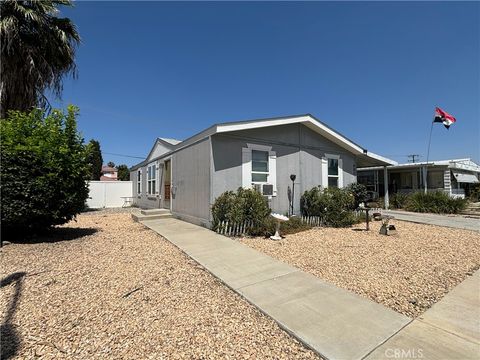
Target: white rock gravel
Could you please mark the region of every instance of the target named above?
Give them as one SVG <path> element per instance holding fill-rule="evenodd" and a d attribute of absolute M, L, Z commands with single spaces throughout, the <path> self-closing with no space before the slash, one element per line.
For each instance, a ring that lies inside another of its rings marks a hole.
<path fill-rule="evenodd" d="M 0 304 L 2 311 L 2 350 L 4 359 L 10 350 L 15 349 L 17 358 L 68 358 L 89 359 L 93 358 L 158 359 L 319 359 L 316 355 L 279 328 L 275 322 L 262 314 L 157 234 L 132 221 L 128 213 L 107 212 L 81 214 L 76 222 L 70 223 L 53 237 L 43 239 L 58 242 L 29 244 L 11 244 L 1 250 L 1 279 L 17 272 L 26 272 L 21 281 L 2 285 Z M 19 342 L 15 345 L 11 334 L 18 335 Z"/>
<path fill-rule="evenodd" d="M 480 233 L 471 231 L 398 221 L 394 220 L 398 233 L 394 236 L 379 235 L 380 222 L 371 222 L 371 232 L 357 231 L 366 227 L 362 224 L 348 229 L 318 228 L 287 236 L 282 241 L 273 241 L 262 238 L 244 238 L 239 240 L 249 246 L 334 284 L 380 303 L 408 316 L 417 317 L 480 266 Z"/>

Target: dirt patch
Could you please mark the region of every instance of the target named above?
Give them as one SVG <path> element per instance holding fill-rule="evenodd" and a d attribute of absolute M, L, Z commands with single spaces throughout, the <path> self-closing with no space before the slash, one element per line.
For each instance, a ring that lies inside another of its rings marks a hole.
<path fill-rule="evenodd" d="M 63 240 L 56 235 L 55 241 L 32 244 L 11 244 L 2 249 L 1 287 L 2 331 L 2 358 L 16 357 L 73 358 L 153 358 L 157 359 L 204 358 L 224 358 L 313 359 L 318 357 L 278 327 L 276 323 L 262 314 L 157 234 L 132 221 L 129 214 L 100 212 L 80 215 L 77 222 L 71 222 L 66 227 L 66 235 L 74 233 L 81 236 L 68 236 Z M 84 233 L 77 229 L 95 229 Z"/>
<path fill-rule="evenodd" d="M 288 235 L 284 240 L 277 242 L 261 238 L 245 238 L 239 240 L 249 246 L 319 277 L 338 286 L 349 290 L 380 303 L 408 316 L 417 317 L 480 266 L 480 236 L 478 232 L 397 221 L 393 221 L 399 232 L 394 236 L 378 235 L 380 222 L 371 222 L 371 231 L 354 231 L 364 227 L 364 224 L 348 229 L 317 228 L 293 235 Z"/>

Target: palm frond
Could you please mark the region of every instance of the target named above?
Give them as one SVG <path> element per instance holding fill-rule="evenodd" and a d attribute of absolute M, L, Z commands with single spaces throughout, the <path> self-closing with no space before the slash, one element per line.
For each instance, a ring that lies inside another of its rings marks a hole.
<path fill-rule="evenodd" d="M 0 82 L 0 118 L 3 118 L 8 110 L 27 110 L 34 106 L 48 107 L 48 102 L 44 94 L 47 89 L 51 91 L 59 98 L 62 90 L 62 80 L 65 75 L 77 75 L 75 60 L 76 49 L 80 43 L 81 39 L 75 26 L 70 19 L 57 17 L 58 11 L 58 6 L 72 6 L 72 2 L 68 0 L 44 0 L 40 1 L 12 0 L 3 0 L 0 4 L 0 32 L 1 54 L 0 70 L 2 75 Z"/>

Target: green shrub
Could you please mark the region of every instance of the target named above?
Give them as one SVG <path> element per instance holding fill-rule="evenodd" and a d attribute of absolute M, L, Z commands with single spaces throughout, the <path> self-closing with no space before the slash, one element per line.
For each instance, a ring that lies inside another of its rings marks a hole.
<path fill-rule="evenodd" d="M 404 193 L 395 193 L 390 196 L 390 207 L 394 209 L 403 209 L 406 205 L 409 195 Z"/>
<path fill-rule="evenodd" d="M 245 222 L 250 222 L 254 225 L 248 231 L 251 235 L 255 235 L 264 231 L 265 223 L 271 212 L 266 199 L 262 194 L 252 189 L 247 189 L 239 188 L 236 193 L 231 191 L 223 192 L 215 201 L 212 207 L 213 229 L 216 230 L 222 221 L 239 224 Z"/>
<path fill-rule="evenodd" d="M 211 210 L 213 219 L 213 228 L 216 229 L 220 223 L 224 221 L 228 221 L 231 217 L 232 211 L 236 201 L 236 194 L 232 191 L 226 191 L 216 198 Z"/>
<path fill-rule="evenodd" d="M 441 191 L 424 193 L 422 191 L 411 194 L 408 198 L 405 205 L 405 210 L 423 213 L 444 213 L 451 214 L 458 213 L 466 207 L 466 199 L 454 198 Z"/>
<path fill-rule="evenodd" d="M 245 231 L 250 235 L 256 235 L 269 236 L 274 234 L 276 229 L 276 220 L 270 216 L 271 212 L 265 197 L 255 190 L 239 188 L 237 192 L 229 191 L 225 192 L 217 197 L 212 207 L 212 214 L 213 220 L 212 229 L 217 230 L 222 222 L 227 221 L 231 224 L 240 224 L 245 222 L 253 224 Z M 304 223 L 297 217 L 292 217 L 287 222 L 282 222 L 280 230 L 282 235 L 291 234 L 310 229 L 312 227 Z"/>
<path fill-rule="evenodd" d="M 355 213 L 351 210 L 354 206 L 354 197 L 348 189 L 328 188 L 323 190 L 319 187 L 315 187 L 310 190 L 305 191 L 301 198 L 300 203 L 301 211 L 303 216 L 320 216 L 324 225 L 332 227 L 347 227 L 353 225 L 355 222 Z"/>
<path fill-rule="evenodd" d="M 346 187 L 346 190 L 350 192 L 353 195 L 354 199 L 353 209 L 355 209 L 359 207 L 360 203 L 365 203 L 368 199 L 368 194 L 367 189 L 365 185 L 356 183 L 352 183 Z"/>
<path fill-rule="evenodd" d="M 16 235 L 29 234 L 68 222 L 84 209 L 89 190 L 87 183 L 89 172 L 83 141 L 76 129 L 77 108 L 69 105 L 67 114 L 57 109 L 46 117 L 42 110 L 35 109 L 28 113 L 10 112 L 7 118 L 0 121 L 1 151 L 2 162 L 1 167 L 1 222 L 3 234 Z"/>

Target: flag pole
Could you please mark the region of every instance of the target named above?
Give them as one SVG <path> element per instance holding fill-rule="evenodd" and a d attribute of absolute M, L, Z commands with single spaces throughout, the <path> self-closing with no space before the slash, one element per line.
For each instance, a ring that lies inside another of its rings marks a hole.
<path fill-rule="evenodd" d="M 433 126 L 434 122 L 432 120 L 430 131 L 429 139 L 428 143 L 427 156 L 426 164 L 424 167 L 423 175 L 424 181 L 424 190 L 425 194 L 427 193 L 427 189 L 428 185 L 427 182 L 428 178 L 427 173 L 430 149 Z"/>

